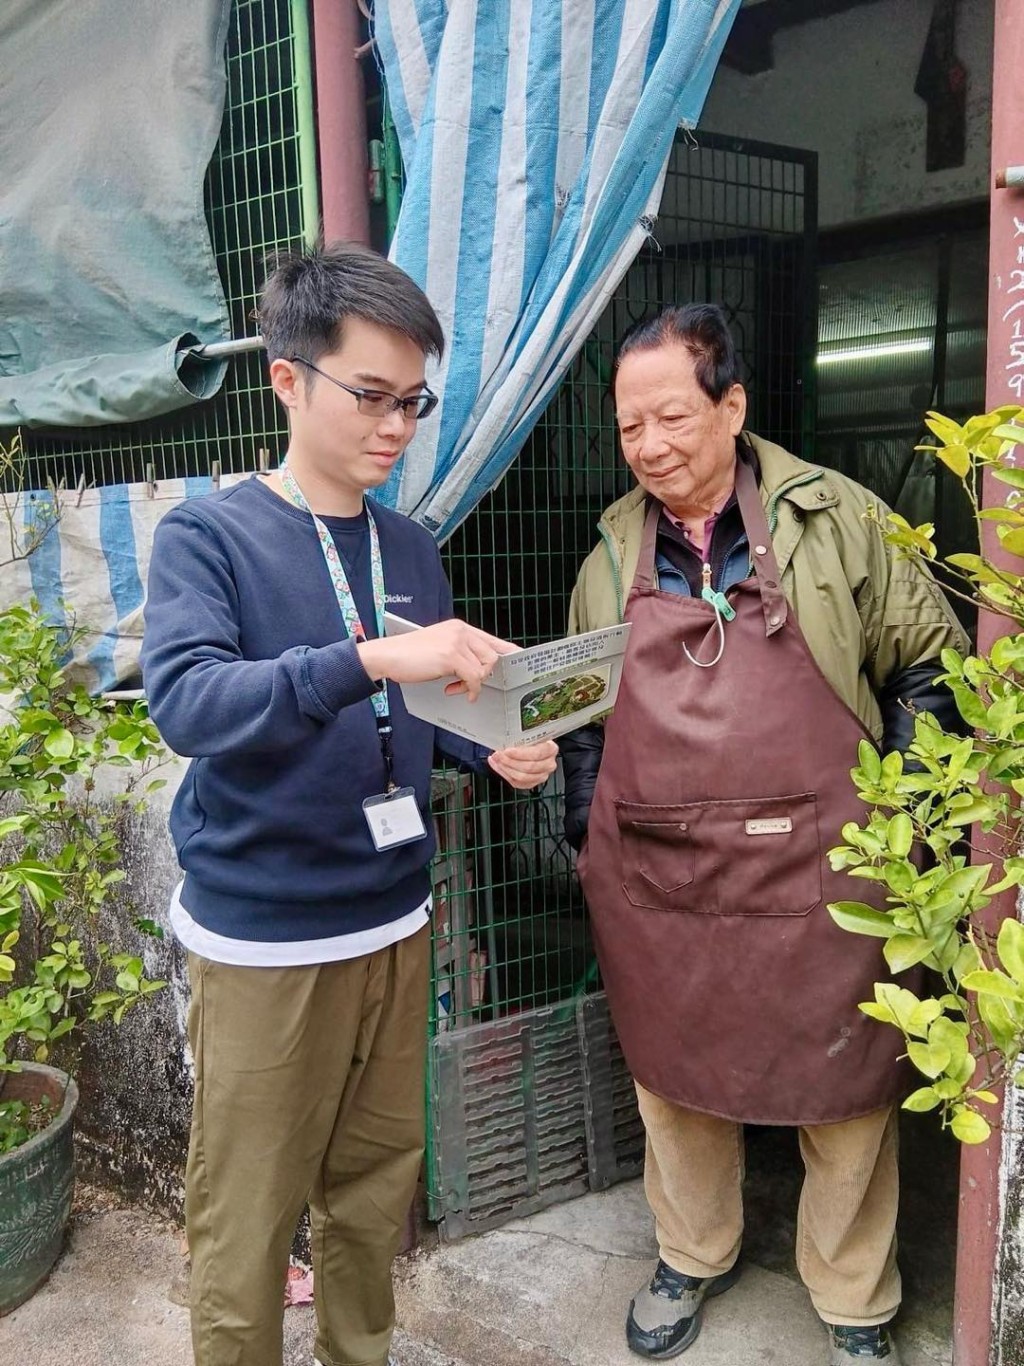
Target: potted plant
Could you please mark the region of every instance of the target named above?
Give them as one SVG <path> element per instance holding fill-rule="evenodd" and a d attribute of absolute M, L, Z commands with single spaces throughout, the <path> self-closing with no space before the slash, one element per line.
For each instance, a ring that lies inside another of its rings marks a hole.
<path fill-rule="evenodd" d="M 938 444 L 921 447 L 953 471 L 972 507 L 983 548 L 993 526 L 1000 555 L 956 554 L 935 566 L 949 591 L 1007 619 L 1008 631 L 988 652 L 962 657 L 955 649 L 943 652 L 944 675 L 971 736 L 945 734 L 931 715 L 918 715 L 907 759 L 896 753 L 881 756 L 865 741 L 852 777 L 870 813 L 862 824 L 850 823 L 842 830 L 842 844 L 829 852 L 833 868 L 886 884 L 888 907 L 883 912 L 851 899 L 828 907 L 842 928 L 883 938 L 885 959 L 894 975 L 920 963 L 932 970 L 930 994 L 919 996 L 894 982 L 875 984 L 875 1000 L 860 1004 L 865 1013 L 901 1031 L 922 1083 L 903 1104 L 908 1110 L 934 1111 L 963 1143 L 985 1142 L 997 1120 L 1001 1084 L 1024 1086 L 1024 924 L 1010 916 L 994 931 L 981 915 L 998 893 L 1024 888 L 1024 827 L 1024 552 L 1024 469 L 1014 464 L 1012 452 L 1024 439 L 1024 408 L 1014 404 L 959 424 L 933 412 L 926 421 Z M 936 562 L 933 525 L 911 526 L 900 516 L 888 514 L 882 532 L 901 555 L 922 562 Z M 986 471 L 1007 490 L 1003 506 L 981 507 L 981 479 Z"/>
<path fill-rule="evenodd" d="M 48 624 L 34 604 L 0 610 L 0 1314 L 23 1302 L 47 1276 L 61 1248 L 71 1202 L 73 1172 L 72 1119 L 78 1092 L 71 1076 L 85 1028 L 109 1017 L 115 1021 L 164 984 L 147 977 L 139 947 L 145 934 L 160 934 L 154 924 L 125 913 L 125 943 L 112 945 L 97 941 L 94 918 L 117 894 L 122 878 L 124 820 L 160 782 L 150 775 L 165 756 L 143 702 L 113 705 L 94 697 L 70 679 L 64 665 L 74 645 L 77 632 Z M 119 767 L 118 783 L 99 788 L 101 770 Z"/>

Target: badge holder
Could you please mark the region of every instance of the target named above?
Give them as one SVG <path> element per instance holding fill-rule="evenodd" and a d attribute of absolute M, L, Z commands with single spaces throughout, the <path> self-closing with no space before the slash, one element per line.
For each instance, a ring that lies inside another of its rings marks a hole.
<path fill-rule="evenodd" d="M 426 838 L 427 833 L 413 787 L 398 788 L 393 781 L 392 730 L 389 719 L 378 715 L 377 724 L 387 781 L 385 791 L 378 795 L 367 797 L 362 803 L 364 815 L 376 850 L 382 852 Z"/>

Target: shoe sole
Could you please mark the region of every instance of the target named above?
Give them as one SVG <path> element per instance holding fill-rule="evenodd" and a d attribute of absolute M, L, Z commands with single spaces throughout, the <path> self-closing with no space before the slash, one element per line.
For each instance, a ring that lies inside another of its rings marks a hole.
<path fill-rule="evenodd" d="M 735 1285 L 740 1275 L 740 1268 L 738 1264 L 723 1274 L 723 1278 L 713 1287 L 706 1292 L 693 1318 L 690 1328 L 680 1342 L 660 1351 L 645 1353 L 637 1352 L 635 1348 L 628 1347 L 634 1354 L 649 1360 L 666 1360 L 676 1357 L 689 1348 L 699 1335 L 702 1325 L 703 1312 L 707 1301 L 720 1295 Z"/>

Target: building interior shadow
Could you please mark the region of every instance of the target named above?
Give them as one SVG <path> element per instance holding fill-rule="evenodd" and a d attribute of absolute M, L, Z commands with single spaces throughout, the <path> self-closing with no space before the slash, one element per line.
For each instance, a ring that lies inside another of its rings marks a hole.
<path fill-rule="evenodd" d="M 898 1234 L 900 1267 L 903 1281 L 903 1302 L 898 1323 L 912 1335 L 947 1342 L 952 1334 L 960 1143 L 941 1130 L 934 1115 L 901 1114 L 900 1142 L 901 1206 Z M 764 1268 L 797 1277 L 794 1253 L 796 1217 L 802 1174 L 796 1130 L 784 1128 L 749 1127 L 747 1131 L 747 1167 L 744 1193 L 745 1213 L 744 1258 Z"/>

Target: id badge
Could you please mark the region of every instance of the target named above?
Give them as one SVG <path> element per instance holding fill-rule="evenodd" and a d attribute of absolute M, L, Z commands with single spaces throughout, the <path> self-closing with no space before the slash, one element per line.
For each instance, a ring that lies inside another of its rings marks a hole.
<path fill-rule="evenodd" d="M 414 787 L 398 789 L 391 793 L 368 797 L 363 802 L 364 815 L 376 850 L 380 852 L 425 838 L 427 833 L 417 801 Z"/>

